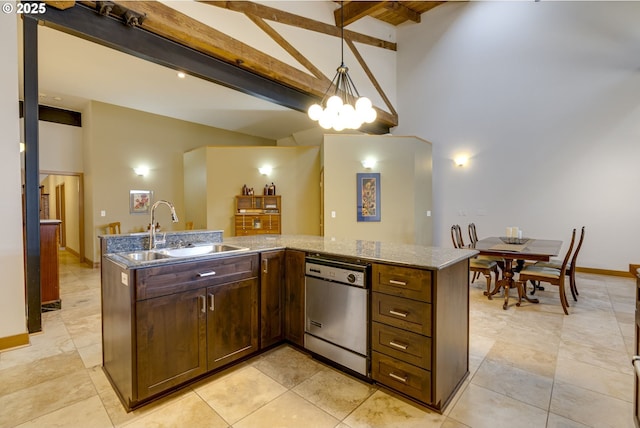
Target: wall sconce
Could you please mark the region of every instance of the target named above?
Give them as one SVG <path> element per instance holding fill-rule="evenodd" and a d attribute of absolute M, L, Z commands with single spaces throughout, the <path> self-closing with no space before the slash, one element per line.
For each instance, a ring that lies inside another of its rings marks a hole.
<path fill-rule="evenodd" d="M 454 158 L 454 160 L 455 164 L 460 167 L 465 167 L 468 162 L 468 157 L 465 155 L 460 155 Z"/>
<path fill-rule="evenodd" d="M 371 169 L 375 167 L 377 162 L 375 159 L 371 158 L 368 158 L 361 161 L 362 166 L 367 169 Z"/>
<path fill-rule="evenodd" d="M 149 168 L 145 166 L 134 167 L 134 172 L 139 176 L 146 176 L 149 172 Z"/>
<path fill-rule="evenodd" d="M 266 165 L 258 168 L 261 175 L 270 175 L 272 171 L 272 167 L 268 165 Z"/>

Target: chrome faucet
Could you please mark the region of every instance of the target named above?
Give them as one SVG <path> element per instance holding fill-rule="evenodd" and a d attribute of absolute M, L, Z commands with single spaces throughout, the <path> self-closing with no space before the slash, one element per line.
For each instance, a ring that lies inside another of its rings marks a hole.
<path fill-rule="evenodd" d="M 178 222 L 178 218 L 173 204 L 167 201 L 163 200 L 159 200 L 153 204 L 150 211 L 150 227 L 149 246 L 149 250 L 152 250 L 156 248 L 157 243 L 165 243 L 166 238 L 160 241 L 156 241 L 155 215 L 155 209 L 161 204 L 165 204 L 170 208 L 171 212 L 171 218 L 174 223 Z"/>

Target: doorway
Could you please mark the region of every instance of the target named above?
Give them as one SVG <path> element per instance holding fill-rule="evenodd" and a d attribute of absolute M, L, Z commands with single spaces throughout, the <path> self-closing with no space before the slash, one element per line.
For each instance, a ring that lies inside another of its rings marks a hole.
<path fill-rule="evenodd" d="M 80 263 L 85 263 L 87 259 L 85 255 L 84 210 L 84 196 L 83 173 L 76 173 L 53 171 L 40 171 L 41 183 L 52 194 L 55 199 L 49 206 L 55 207 L 55 212 L 51 214 L 51 218 L 55 218 L 61 220 L 59 239 L 60 248 L 78 257 Z"/>

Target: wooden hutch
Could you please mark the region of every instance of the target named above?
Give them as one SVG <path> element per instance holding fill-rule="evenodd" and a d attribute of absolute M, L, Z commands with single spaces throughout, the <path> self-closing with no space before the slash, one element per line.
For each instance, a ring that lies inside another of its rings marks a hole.
<path fill-rule="evenodd" d="M 239 236 L 265 234 L 281 234 L 281 195 L 239 195 L 235 197 L 235 236 Z"/>

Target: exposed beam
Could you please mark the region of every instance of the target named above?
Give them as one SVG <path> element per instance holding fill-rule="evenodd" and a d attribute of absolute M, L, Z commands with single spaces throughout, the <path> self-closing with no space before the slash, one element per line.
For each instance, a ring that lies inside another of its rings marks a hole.
<path fill-rule="evenodd" d="M 311 19 L 289 13 L 284 11 L 259 4 L 249 1 L 199 1 L 202 3 L 257 16 L 267 20 L 275 21 L 284 24 L 298 27 L 306 30 L 318 32 L 336 37 L 340 37 L 340 30 L 339 26 L 335 26 Z M 397 44 L 373 37 L 344 29 L 345 38 L 349 38 L 355 42 L 385 49 L 397 51 Z"/>
<path fill-rule="evenodd" d="M 414 22 L 419 23 L 421 22 L 421 15 L 405 6 L 398 1 L 394 1 L 390 2 L 386 2 L 385 7 L 387 10 L 392 11 L 396 14 Z"/>
<path fill-rule="evenodd" d="M 75 0 L 64 1 L 46 0 L 44 2 L 44 3 L 55 8 L 60 10 L 64 10 L 69 8 L 75 6 Z"/>
<path fill-rule="evenodd" d="M 295 59 L 306 68 L 317 78 L 325 81 L 325 85 L 329 85 L 332 82 L 312 63 L 276 31 L 261 18 L 247 13 L 248 18 L 253 22 L 276 42 L 280 46 L 284 49 Z"/>
<path fill-rule="evenodd" d="M 157 2 L 141 2 L 129 2 L 128 6 L 135 7 L 137 12 L 148 13 L 141 28 L 131 28 L 114 18 L 102 16 L 86 5 L 94 2 L 79 2 L 75 7 L 62 11 L 51 8 L 38 17 L 46 25 L 140 58 L 174 69 L 179 69 L 196 76 L 301 112 L 306 112 L 309 106 L 323 96 L 327 88 L 326 82 L 268 56 Z M 380 112 L 376 124 L 370 128 L 383 131 L 397 125 L 397 117 L 386 112 Z M 158 14 L 159 10 L 168 14 Z"/>
<path fill-rule="evenodd" d="M 384 8 L 388 1 L 350 1 L 334 11 L 334 17 L 337 28 L 342 25 L 342 14 L 344 14 L 344 27 L 356 21 L 365 16 L 367 16 L 378 10 Z"/>

